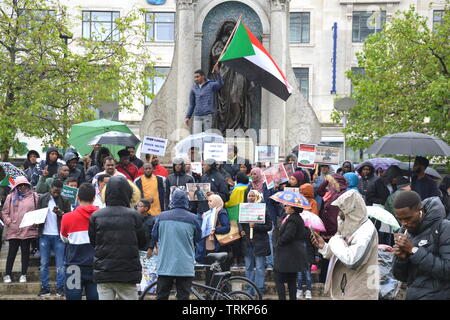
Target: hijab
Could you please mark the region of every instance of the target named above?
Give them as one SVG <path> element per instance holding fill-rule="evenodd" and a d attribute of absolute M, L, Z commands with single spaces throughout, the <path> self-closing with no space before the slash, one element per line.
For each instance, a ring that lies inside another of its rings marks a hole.
<path fill-rule="evenodd" d="M 263 190 L 264 179 L 262 171 L 260 168 L 254 168 L 251 170 L 251 174 L 254 173 L 256 173 L 257 178 L 258 176 L 258 180 L 257 182 L 252 180 L 252 188 L 262 194 Z"/>
<path fill-rule="evenodd" d="M 224 205 L 223 201 L 221 197 L 215 194 L 212 195 L 207 199 L 212 201 L 211 208 L 215 208 L 217 213 L 218 213 L 222 210 Z"/>
<path fill-rule="evenodd" d="M 254 203 L 261 203 L 263 199 L 263 197 L 261 193 L 259 191 L 255 190 L 252 190 L 248 192 L 250 193 L 248 194 L 253 193 L 254 193 L 256 198 Z"/>

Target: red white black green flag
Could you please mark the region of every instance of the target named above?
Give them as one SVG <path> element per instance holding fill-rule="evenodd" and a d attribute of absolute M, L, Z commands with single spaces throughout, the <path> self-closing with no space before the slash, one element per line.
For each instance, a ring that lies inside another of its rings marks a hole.
<path fill-rule="evenodd" d="M 292 93 L 292 87 L 288 82 L 286 77 L 266 50 L 258 40 L 245 25 L 241 22 L 235 31 L 234 35 L 224 53 L 219 61 L 237 72 L 242 74 L 248 79 L 260 85 L 267 90 L 286 101 Z"/>

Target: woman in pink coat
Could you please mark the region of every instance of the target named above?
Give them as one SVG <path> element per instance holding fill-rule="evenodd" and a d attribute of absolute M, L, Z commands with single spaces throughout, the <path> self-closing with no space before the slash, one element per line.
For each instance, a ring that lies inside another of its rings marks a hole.
<path fill-rule="evenodd" d="M 2 217 L 7 230 L 5 239 L 9 241 L 9 248 L 4 279 L 5 283 L 11 283 L 11 274 L 13 266 L 19 247 L 21 248 L 21 256 L 22 268 L 20 282 L 27 282 L 26 277 L 29 260 L 31 240 L 38 237 L 38 228 L 34 226 L 19 228 L 25 213 L 36 210 L 39 197 L 33 190 L 26 177 L 21 176 L 16 178 L 15 185 L 7 197 L 2 210 Z"/>

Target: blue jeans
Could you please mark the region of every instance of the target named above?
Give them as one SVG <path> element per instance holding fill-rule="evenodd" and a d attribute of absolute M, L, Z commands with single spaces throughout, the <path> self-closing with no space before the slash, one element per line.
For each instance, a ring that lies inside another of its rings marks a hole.
<path fill-rule="evenodd" d="M 297 275 L 297 279 L 298 281 L 297 286 L 298 290 L 303 290 L 303 279 L 305 279 L 306 283 L 306 290 L 312 291 L 312 278 L 311 271 L 309 270 L 301 272 L 300 271 Z"/>
<path fill-rule="evenodd" d="M 40 262 L 40 271 L 41 285 L 43 288 L 50 289 L 49 280 L 49 274 L 48 269 L 50 258 L 52 248 L 55 254 L 55 259 L 57 271 L 56 288 L 64 288 L 65 276 L 64 260 L 65 248 L 65 244 L 61 241 L 60 236 L 52 235 L 42 235 L 39 240 Z"/>
<path fill-rule="evenodd" d="M 67 266 L 66 271 L 66 276 L 65 295 L 67 300 L 82 300 L 82 290 L 84 287 L 86 296 L 86 300 L 98 300 L 97 284 L 93 280 L 93 268 L 91 267 Z"/>
<path fill-rule="evenodd" d="M 244 256 L 245 262 L 245 266 L 246 270 L 245 273 L 247 278 L 255 283 L 258 288 L 263 295 L 265 291 L 265 258 L 267 257 L 261 256 L 254 256 L 254 250 L 253 246 L 247 246 L 247 255 Z M 256 272 L 254 271 L 256 266 Z"/>
<path fill-rule="evenodd" d="M 270 246 L 271 254 L 270 256 L 265 257 L 265 261 L 266 265 L 269 265 L 273 266 L 274 265 L 273 256 L 273 244 L 272 242 L 273 230 L 269 232 L 268 231 L 269 238 L 269 242 Z"/>

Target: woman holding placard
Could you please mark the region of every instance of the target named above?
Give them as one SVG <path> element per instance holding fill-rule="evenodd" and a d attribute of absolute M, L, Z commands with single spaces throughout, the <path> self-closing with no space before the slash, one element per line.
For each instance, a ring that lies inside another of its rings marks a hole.
<path fill-rule="evenodd" d="M 251 223 L 245 223 L 239 224 L 239 227 L 242 239 L 241 244 L 241 250 L 244 255 L 246 272 L 246 277 L 250 280 L 254 282 L 263 295 L 265 291 L 265 264 L 266 256 L 270 256 L 271 253 L 268 233 L 272 228 L 272 223 L 268 212 L 266 209 L 265 219 L 265 223 L 261 224 Z M 247 203 L 262 203 L 262 194 L 255 190 L 251 190 L 248 194 L 247 199 Z"/>
<path fill-rule="evenodd" d="M 22 283 L 27 282 L 26 276 L 28 268 L 31 240 L 38 237 L 38 227 L 32 226 L 21 228 L 19 227 L 25 214 L 30 211 L 36 210 L 39 197 L 33 190 L 31 185 L 25 176 L 16 177 L 15 184 L 10 193 L 7 197 L 2 210 L 2 217 L 6 227 L 7 231 L 5 239 L 9 241 L 9 247 L 7 260 L 5 274 L 3 279 L 5 283 L 11 283 L 11 275 L 15 258 L 20 246 L 21 252 L 21 266 L 22 270 L 20 280 Z"/>

